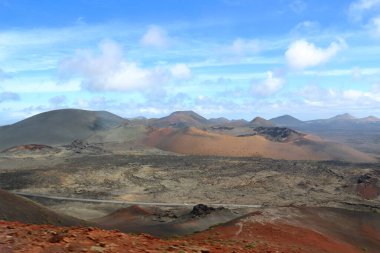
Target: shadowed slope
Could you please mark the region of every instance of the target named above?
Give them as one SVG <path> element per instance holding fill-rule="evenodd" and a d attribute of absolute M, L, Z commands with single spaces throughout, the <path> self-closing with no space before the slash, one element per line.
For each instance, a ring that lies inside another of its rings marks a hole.
<path fill-rule="evenodd" d="M 154 207 L 143 207 L 135 205 L 126 208 L 120 209 L 106 216 L 92 220 L 104 228 L 111 229 L 117 229 L 123 232 L 144 233 L 148 233 L 155 236 L 162 237 L 176 236 L 190 234 L 196 232 L 205 230 L 212 226 L 230 221 L 240 216 L 239 212 L 233 212 L 230 210 L 222 208 L 220 209 L 214 209 L 210 212 L 206 214 L 193 215 L 189 210 L 180 210 L 175 212 L 164 212 L 164 211 Z"/>
<path fill-rule="evenodd" d="M 38 224 L 48 224 L 62 226 L 76 226 L 89 224 L 87 222 L 80 220 L 76 218 L 61 214 L 58 214 L 30 200 L 13 194 L 2 190 L 0 190 L 0 220 L 17 221 L 25 223 Z"/>
<path fill-rule="evenodd" d="M 91 143 L 103 143 L 112 142 L 123 143 L 132 141 L 136 141 L 142 139 L 146 134 L 147 130 L 145 126 L 141 125 L 132 125 L 125 124 L 118 126 L 107 131 L 98 131 L 85 140 Z"/>
<path fill-rule="evenodd" d="M 31 117 L 11 125 L 0 128 L 0 149 L 2 149 L 25 144 L 43 144 L 47 145 L 64 144 L 68 143 L 76 139 L 83 139 L 88 137 L 92 134 L 97 131 L 107 130 L 121 124 L 126 120 L 118 116 L 108 112 L 102 111 L 89 111 L 73 109 L 65 109 L 46 112 Z"/>

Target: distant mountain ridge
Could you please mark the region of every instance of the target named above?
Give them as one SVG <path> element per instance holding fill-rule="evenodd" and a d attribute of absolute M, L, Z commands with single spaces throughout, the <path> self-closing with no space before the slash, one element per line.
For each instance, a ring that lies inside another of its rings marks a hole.
<path fill-rule="evenodd" d="M 249 125 L 253 127 L 273 127 L 276 125 L 272 123 L 272 122 L 261 117 L 255 117 L 251 122 L 250 120 Z"/>
<path fill-rule="evenodd" d="M 380 122 L 380 118 L 374 117 L 376 116 L 368 116 L 366 117 L 357 119 L 360 121 L 365 122 Z"/>
<path fill-rule="evenodd" d="M 322 119 L 302 121 L 288 115 L 281 116 L 270 120 L 277 125 L 291 128 L 302 132 L 316 135 L 328 140 L 347 144 L 352 147 L 367 153 L 375 154 L 379 157 L 380 153 L 380 130 L 380 119 L 376 117 L 372 116 L 361 118 L 357 118 L 347 113 L 345 113 L 326 119 Z"/>
<path fill-rule="evenodd" d="M 299 125 L 304 123 L 304 122 L 292 116 L 288 115 L 284 115 L 274 118 L 270 119 L 271 122 L 278 126 L 287 126 L 287 127 Z"/>
<path fill-rule="evenodd" d="M 153 119 L 139 117 L 128 120 L 114 114 L 104 111 L 90 111 L 74 109 L 62 109 L 41 113 L 13 124 L 0 127 L 0 151 L 16 146 L 29 144 L 62 145 L 70 143 L 74 140 L 78 139 L 101 143 L 105 142 L 132 141 L 138 143 L 150 132 L 155 129 L 168 129 L 164 131 L 193 128 L 193 132 L 202 135 L 198 130 L 219 134 L 217 137 L 211 135 L 206 138 L 222 138 L 221 136 L 226 135 L 233 137 L 254 135 L 254 129 L 258 127 L 270 128 L 283 127 L 303 133 L 324 137 L 325 139 L 349 144 L 354 148 L 358 147 L 363 151 L 378 152 L 380 145 L 376 141 L 380 136 L 373 136 L 380 132 L 380 119 L 373 116 L 362 118 L 356 118 L 347 113 L 326 119 L 303 121 L 289 115 L 280 116 L 269 120 L 259 117 L 255 118 L 249 122 L 243 119 L 239 120 L 230 120 L 224 117 L 208 119 L 192 111 L 176 111 L 165 117 Z M 363 142 L 363 135 L 365 140 L 372 142 L 372 146 L 368 148 L 367 142 Z M 276 129 L 267 129 L 266 132 L 272 132 Z M 239 140 L 232 139 L 241 144 L 243 139 Z M 193 135 L 186 131 L 185 136 Z M 172 138 L 169 134 L 164 138 Z"/>
<path fill-rule="evenodd" d="M 90 114 L 97 115 L 98 119 L 88 123 L 87 127 L 91 130 L 102 130 L 119 125 L 121 123 L 126 121 L 135 122 L 140 124 L 149 125 L 157 127 L 173 127 L 177 128 L 186 127 L 198 127 L 214 125 L 224 125 L 247 126 L 251 125 L 260 126 L 282 126 L 287 127 L 309 125 L 317 123 L 320 124 L 325 124 L 335 122 L 366 123 L 380 123 L 380 118 L 373 116 L 369 116 L 361 118 L 357 118 L 347 113 L 337 115 L 331 118 L 310 120 L 303 121 L 290 115 L 282 115 L 268 120 L 259 116 L 250 121 L 242 119 L 230 119 L 223 117 L 207 119 L 193 111 L 176 111 L 167 116 L 160 118 L 148 118 L 141 116 L 133 118 L 125 119 L 119 116 L 106 111 L 92 111 L 77 109 L 63 109 L 59 110 L 56 110 L 44 112 L 10 125 L 0 126 L 0 131 L 18 125 L 22 125 L 24 122 L 29 124 L 31 119 L 36 120 L 47 120 L 59 122 L 59 117 L 63 118 L 67 117 L 75 119 L 80 115 L 78 113 L 87 114 L 84 118 L 89 117 Z M 83 121 L 83 118 L 78 120 Z"/>
<path fill-rule="evenodd" d="M 330 118 L 324 119 L 319 119 L 304 121 L 298 119 L 294 117 L 289 115 L 285 115 L 270 119 L 269 121 L 273 122 L 275 125 L 280 126 L 292 127 L 293 126 L 303 126 L 317 124 L 321 124 L 344 123 L 380 123 L 380 118 L 375 117 L 373 116 L 369 116 L 362 118 L 357 118 L 347 113 L 343 113 L 345 114 L 340 114 Z"/>
<path fill-rule="evenodd" d="M 343 114 L 337 115 L 329 119 L 330 120 L 355 120 L 356 118 L 350 114 L 349 113 L 345 113 Z"/>
<path fill-rule="evenodd" d="M 218 118 L 211 118 L 207 121 L 209 121 L 209 123 L 218 125 L 219 124 L 226 124 L 230 123 L 230 120 L 224 117 L 220 117 Z"/>
<path fill-rule="evenodd" d="M 178 128 L 194 126 L 197 127 L 201 127 L 210 123 L 207 119 L 192 111 L 176 111 L 165 117 L 157 119 L 153 119 L 149 121 L 149 125 L 156 127 L 162 128 L 165 127 L 174 127 Z"/>

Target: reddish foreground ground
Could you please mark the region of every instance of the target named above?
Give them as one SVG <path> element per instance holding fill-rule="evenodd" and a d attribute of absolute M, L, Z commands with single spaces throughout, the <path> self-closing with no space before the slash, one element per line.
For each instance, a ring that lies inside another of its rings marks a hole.
<path fill-rule="evenodd" d="M 237 223 L 215 227 L 206 231 L 188 236 L 169 239 L 165 240 L 146 235 L 125 234 L 118 231 L 110 231 L 94 228 L 72 227 L 58 227 L 47 225 L 30 225 L 14 222 L 0 221 L 0 253 L 21 252 L 28 252 L 32 253 L 43 252 L 59 253 L 64 252 L 115 252 L 119 253 L 128 252 L 241 252 L 262 252 L 266 253 L 273 252 L 295 253 L 300 252 L 317 253 L 326 252 L 337 253 L 372 252 L 365 248 L 357 248 L 349 244 L 326 236 L 308 229 L 282 223 L 261 223 L 242 220 Z"/>

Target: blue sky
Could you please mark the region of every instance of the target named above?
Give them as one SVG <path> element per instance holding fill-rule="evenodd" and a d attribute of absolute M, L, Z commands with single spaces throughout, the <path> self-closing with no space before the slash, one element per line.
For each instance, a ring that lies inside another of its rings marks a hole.
<path fill-rule="evenodd" d="M 176 110 L 193 110 L 207 117 L 221 117 L 251 119 L 258 115 L 269 118 L 284 114 L 290 114 L 302 119 L 325 118 L 347 112 L 359 117 L 371 115 L 380 116 L 380 0 L 329 1 L 325 0 L 202 0 L 159 0 L 103 1 L 99 0 L 63 1 L 0 0 L 0 125 L 8 124 L 43 111 L 62 108 L 77 108 L 95 110 L 107 110 L 125 117 L 145 116 L 150 117 L 160 117 Z"/>

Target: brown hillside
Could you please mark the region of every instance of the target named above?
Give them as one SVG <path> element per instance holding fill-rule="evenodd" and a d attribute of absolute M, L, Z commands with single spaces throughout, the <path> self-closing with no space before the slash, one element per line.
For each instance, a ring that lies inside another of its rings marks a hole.
<path fill-rule="evenodd" d="M 372 157 L 344 145 L 339 144 L 313 140 L 307 136 L 292 142 L 284 143 L 270 141 L 261 136 L 252 136 L 238 137 L 216 133 L 212 133 L 195 128 L 177 129 L 159 129 L 151 131 L 144 141 L 146 145 L 173 152 L 185 154 L 200 155 L 234 156 L 234 157 L 257 156 L 276 159 L 299 160 L 340 160 L 358 162 L 371 162 L 376 161 Z"/>
<path fill-rule="evenodd" d="M 241 212 L 233 211 L 223 208 L 211 208 L 203 205 L 206 209 L 201 211 L 200 209 L 202 205 L 196 205 L 191 213 L 190 210 L 177 210 L 173 211 L 165 210 L 153 207 L 132 206 L 120 209 L 110 214 L 100 218 L 92 220 L 101 227 L 108 229 L 117 229 L 123 232 L 146 233 L 162 238 L 166 238 L 174 236 L 180 236 L 192 234 L 199 231 L 203 231 L 213 226 L 233 220 L 242 215 Z M 194 209 L 200 211 L 194 211 Z"/>

